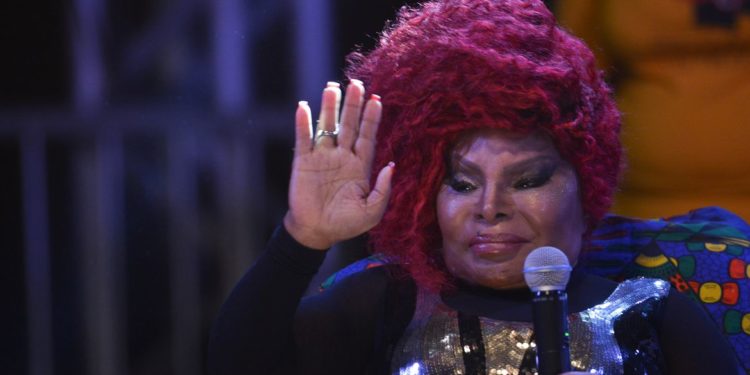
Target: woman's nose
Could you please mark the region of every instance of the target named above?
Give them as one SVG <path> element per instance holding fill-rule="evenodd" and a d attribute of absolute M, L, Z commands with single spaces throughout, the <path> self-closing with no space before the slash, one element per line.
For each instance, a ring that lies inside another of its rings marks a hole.
<path fill-rule="evenodd" d="M 477 219 L 483 220 L 489 222 L 494 222 L 507 219 L 512 217 L 513 209 L 513 205 L 512 200 L 504 190 L 493 187 L 485 189 L 480 199 L 477 212 Z"/>

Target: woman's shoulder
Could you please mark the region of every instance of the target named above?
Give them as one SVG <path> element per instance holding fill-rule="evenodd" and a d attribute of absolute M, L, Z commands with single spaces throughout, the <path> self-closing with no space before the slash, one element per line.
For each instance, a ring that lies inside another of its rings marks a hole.
<path fill-rule="evenodd" d="M 618 286 L 618 283 L 606 278 L 585 272 L 576 268 L 571 276 L 571 279 L 567 287 L 568 301 L 568 306 L 569 312 L 574 313 L 582 311 L 593 307 L 603 302 L 610 297 Z"/>
<path fill-rule="evenodd" d="M 388 300 L 394 294 L 400 297 L 409 297 L 413 299 L 416 294 L 416 284 L 405 269 L 396 264 L 388 263 L 372 263 L 368 262 L 369 266 L 361 266 L 354 272 L 344 269 L 328 278 L 321 286 L 321 291 L 314 297 L 333 298 L 344 298 L 348 301 L 362 300 L 371 303 Z"/>
<path fill-rule="evenodd" d="M 386 341 L 396 340 L 407 325 L 414 311 L 416 303 L 416 284 L 403 268 L 393 264 L 384 264 L 374 267 L 366 268 L 341 278 L 329 285 L 320 292 L 305 299 L 297 313 L 298 321 L 304 322 L 300 326 L 309 326 L 334 319 L 337 327 L 350 327 L 347 331 L 365 332 L 364 336 L 382 335 Z M 376 327 L 383 331 L 375 332 Z"/>

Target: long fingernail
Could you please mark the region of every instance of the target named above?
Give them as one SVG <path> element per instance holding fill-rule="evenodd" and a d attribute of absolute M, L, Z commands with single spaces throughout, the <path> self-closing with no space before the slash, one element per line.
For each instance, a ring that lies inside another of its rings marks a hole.
<path fill-rule="evenodd" d="M 339 88 L 340 86 L 341 85 L 337 82 L 333 81 L 329 81 L 328 83 L 327 81 L 327 87 L 332 87 Z"/>
<path fill-rule="evenodd" d="M 379 95 L 373 94 L 370 96 L 370 100 L 378 101 L 379 102 L 381 101 L 381 97 Z"/>
<path fill-rule="evenodd" d="M 362 81 L 357 79 L 350 79 L 350 83 L 355 84 L 362 86 L 364 85 Z"/>

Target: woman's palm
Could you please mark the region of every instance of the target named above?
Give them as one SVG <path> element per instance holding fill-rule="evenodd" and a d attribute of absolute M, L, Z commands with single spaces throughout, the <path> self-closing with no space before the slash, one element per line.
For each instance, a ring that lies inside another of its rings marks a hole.
<path fill-rule="evenodd" d="M 297 112 L 295 154 L 289 192 L 289 211 L 284 221 L 286 228 L 295 239 L 307 246 L 321 249 L 329 247 L 336 242 L 354 237 L 368 230 L 378 223 L 384 212 L 390 190 L 390 181 L 393 163 L 381 170 L 374 188 L 370 189 L 369 178 L 375 143 L 375 135 L 380 117 L 381 106 L 378 98 L 369 100 L 360 119 L 364 90 L 360 83 L 356 82 L 349 86 L 341 117 L 338 135 L 329 135 L 335 128 L 340 95 L 337 87 L 330 86 L 324 90 L 322 109 L 316 138 L 311 138 L 311 119 L 309 107 L 302 101 Z"/>

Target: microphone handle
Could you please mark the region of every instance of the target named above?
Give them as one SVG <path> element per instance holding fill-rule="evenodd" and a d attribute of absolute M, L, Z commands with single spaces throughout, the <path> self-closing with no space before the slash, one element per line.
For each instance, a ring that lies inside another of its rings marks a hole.
<path fill-rule="evenodd" d="M 565 291 L 542 291 L 535 292 L 532 304 L 533 308 L 533 319 L 537 356 L 537 367 L 539 375 L 555 375 L 571 370 L 569 348 L 569 334 L 567 318 L 567 295 Z"/>

